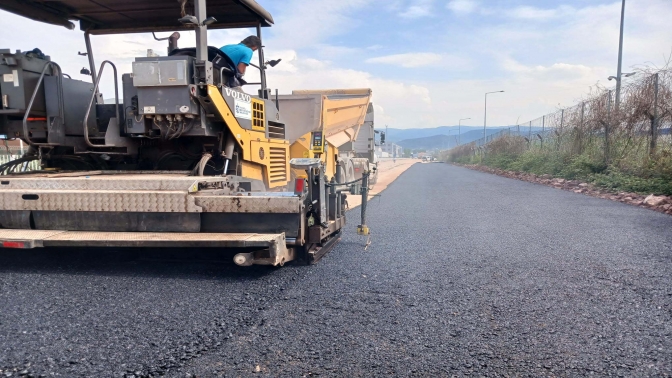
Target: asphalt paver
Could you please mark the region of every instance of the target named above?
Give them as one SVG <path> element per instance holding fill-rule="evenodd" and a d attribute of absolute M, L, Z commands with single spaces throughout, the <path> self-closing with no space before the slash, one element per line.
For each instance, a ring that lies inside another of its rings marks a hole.
<path fill-rule="evenodd" d="M 342 242 L 316 265 L 240 268 L 215 253 L 187 250 L 3 250 L 0 254 L 0 376 L 118 377 L 317 376 L 354 377 L 391 376 L 668 376 L 672 375 L 672 217 L 648 210 L 443 164 L 415 164 L 368 205 L 369 225 L 373 231 L 371 247 L 364 251 L 365 239 L 354 232 L 360 210 L 353 210 Z"/>

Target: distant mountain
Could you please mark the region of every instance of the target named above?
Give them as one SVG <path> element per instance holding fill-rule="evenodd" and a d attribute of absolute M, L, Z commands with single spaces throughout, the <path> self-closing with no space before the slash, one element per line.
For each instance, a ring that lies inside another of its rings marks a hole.
<path fill-rule="evenodd" d="M 433 136 L 401 140 L 403 141 L 393 142 L 399 145 L 406 149 L 418 150 L 449 149 L 453 147 L 457 144 L 456 140 L 457 136 L 453 135 L 452 136 L 444 135 L 431 135 Z"/>
<path fill-rule="evenodd" d="M 391 142 L 396 142 L 407 139 L 411 139 L 429 137 L 439 135 L 445 135 L 450 136 L 457 135 L 459 129 L 462 134 L 472 130 L 483 130 L 483 126 L 460 126 L 462 127 L 454 126 L 438 126 L 440 127 L 428 128 L 404 129 L 388 128 L 386 139 Z M 495 130 L 503 128 L 496 125 L 496 127 L 489 127 L 487 128 Z M 378 130 L 383 131 L 386 129 L 380 127 Z"/>
<path fill-rule="evenodd" d="M 416 138 L 411 138 L 392 142 L 409 149 L 416 150 L 450 149 L 460 144 L 466 144 L 481 139 L 483 136 L 483 132 L 482 128 L 477 128 L 471 127 L 469 131 L 463 132 L 460 136 L 456 133 L 449 135 L 442 134 Z M 499 133 L 503 128 L 487 128 L 487 134 L 488 136 Z M 521 133 L 524 137 L 528 135 L 529 129 L 521 129 Z M 532 127 L 532 133 L 538 132 L 542 129 L 538 127 Z"/>
<path fill-rule="evenodd" d="M 408 148 L 416 150 L 419 149 L 431 150 L 436 149 L 449 149 L 455 147 L 458 143 L 463 144 L 472 142 L 483 137 L 483 130 L 472 129 L 458 136 L 456 132 L 454 135 L 433 135 L 425 137 L 406 139 L 400 141 L 394 142 L 404 148 Z M 490 135 L 498 132 L 501 130 L 492 128 L 487 130 L 488 135 Z"/>

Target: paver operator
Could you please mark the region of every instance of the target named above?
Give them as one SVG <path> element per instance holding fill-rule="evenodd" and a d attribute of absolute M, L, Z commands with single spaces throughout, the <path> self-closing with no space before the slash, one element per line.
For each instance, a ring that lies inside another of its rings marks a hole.
<path fill-rule="evenodd" d="M 238 44 L 225 45 L 219 49 L 229 57 L 240 74 L 241 76 L 245 74 L 247 67 L 250 63 L 253 53 L 261 47 L 261 40 L 256 36 L 249 36 L 244 39 Z"/>

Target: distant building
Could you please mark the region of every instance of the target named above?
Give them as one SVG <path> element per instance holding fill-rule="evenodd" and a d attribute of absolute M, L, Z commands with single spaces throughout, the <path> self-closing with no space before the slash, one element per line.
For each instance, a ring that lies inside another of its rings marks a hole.
<path fill-rule="evenodd" d="M 393 143 L 387 143 L 382 146 L 378 146 L 376 150 L 378 157 L 388 157 L 392 158 L 394 157 L 399 158 L 403 157 L 403 147 Z"/>

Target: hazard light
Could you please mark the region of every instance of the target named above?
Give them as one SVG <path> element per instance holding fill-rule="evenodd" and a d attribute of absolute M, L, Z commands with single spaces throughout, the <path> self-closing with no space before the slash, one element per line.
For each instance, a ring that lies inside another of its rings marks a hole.
<path fill-rule="evenodd" d="M 305 191 L 305 179 L 303 178 L 296 178 L 295 181 L 294 195 L 300 195 L 304 193 Z"/>
<path fill-rule="evenodd" d="M 25 248 L 25 244 L 24 242 L 12 241 L 3 241 L 2 243 L 2 247 L 5 248 Z"/>

